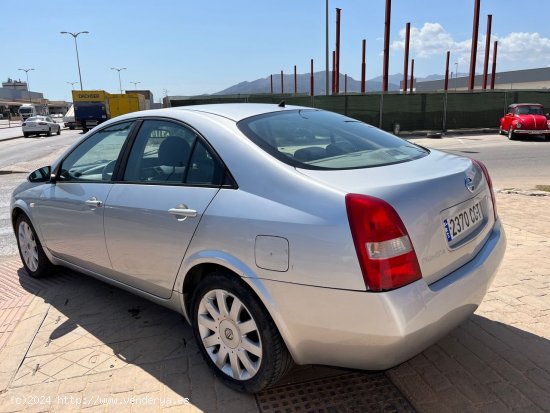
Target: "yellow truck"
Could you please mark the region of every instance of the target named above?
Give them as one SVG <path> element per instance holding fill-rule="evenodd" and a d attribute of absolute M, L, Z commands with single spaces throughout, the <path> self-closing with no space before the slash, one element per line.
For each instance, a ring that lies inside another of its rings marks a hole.
<path fill-rule="evenodd" d="M 72 94 L 74 106 L 75 119 L 75 123 L 81 126 L 84 132 L 107 120 L 120 115 L 136 111 L 145 109 L 145 96 L 136 93 L 122 94 L 110 94 L 102 90 L 89 90 L 81 91 L 73 90 Z"/>

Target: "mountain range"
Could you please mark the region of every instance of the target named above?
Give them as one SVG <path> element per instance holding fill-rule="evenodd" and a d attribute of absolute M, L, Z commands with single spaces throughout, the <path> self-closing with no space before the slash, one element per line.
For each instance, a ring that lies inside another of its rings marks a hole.
<path fill-rule="evenodd" d="M 270 94 L 270 76 L 250 81 L 244 81 L 215 93 L 212 95 L 265 94 Z M 297 93 L 302 94 L 309 94 L 310 90 L 310 73 L 304 74 L 297 74 Z M 325 71 L 314 72 L 314 91 L 316 95 L 321 95 L 325 94 Z M 371 79 L 366 80 L 366 92 L 382 91 L 382 75 Z M 388 76 L 388 87 L 389 91 L 398 91 L 404 74 L 399 73 Z M 284 93 L 294 93 L 294 74 L 283 74 L 283 86 Z M 347 89 L 348 93 L 360 93 L 361 89 L 361 81 L 348 76 L 347 81 Z M 273 93 L 277 94 L 281 94 L 281 75 L 280 74 L 273 74 Z M 444 75 L 433 74 L 423 78 L 415 78 L 416 81 L 423 81 L 444 79 Z M 345 75 L 340 73 L 340 92 L 344 92 Z"/>

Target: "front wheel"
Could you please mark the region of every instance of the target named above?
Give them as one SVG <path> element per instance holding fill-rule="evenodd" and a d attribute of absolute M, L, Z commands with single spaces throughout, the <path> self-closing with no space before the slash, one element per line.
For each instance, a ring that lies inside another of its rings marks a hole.
<path fill-rule="evenodd" d="M 52 270 L 53 266 L 45 254 L 34 229 L 29 219 L 26 215 L 22 214 L 16 219 L 16 231 L 18 247 L 22 262 L 26 270 L 31 277 L 37 278 L 48 274 Z"/>
<path fill-rule="evenodd" d="M 61 133 L 61 127 L 59 126 L 57 131 L 57 135 L 60 135 Z"/>
<path fill-rule="evenodd" d="M 510 125 L 510 128 L 509 128 L 507 136 L 509 140 L 514 140 L 516 138 L 516 134 L 513 131 L 513 129 Z"/>
<path fill-rule="evenodd" d="M 226 385 L 238 391 L 254 393 L 262 390 L 276 383 L 288 370 L 292 364 L 292 359 L 273 321 L 250 291 L 231 275 L 223 272 L 208 275 L 199 285 L 193 295 L 191 303 L 191 318 L 194 334 L 204 359 Z"/>
<path fill-rule="evenodd" d="M 25 138 L 27 138 L 31 135 L 30 134 L 25 132 L 24 135 Z"/>
<path fill-rule="evenodd" d="M 47 134 L 47 136 L 52 136 L 52 133 L 51 128 L 49 128 Z"/>

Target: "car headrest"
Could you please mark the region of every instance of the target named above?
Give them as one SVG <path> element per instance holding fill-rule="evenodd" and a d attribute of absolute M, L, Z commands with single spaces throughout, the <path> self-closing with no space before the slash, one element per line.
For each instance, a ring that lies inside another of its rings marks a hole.
<path fill-rule="evenodd" d="M 294 158 L 299 161 L 306 162 L 321 159 L 327 156 L 325 148 L 319 147 L 307 147 L 297 150 L 294 154 Z"/>
<path fill-rule="evenodd" d="M 190 151 L 190 146 L 183 138 L 175 136 L 169 136 L 164 139 L 160 145 L 158 153 L 159 163 L 166 166 L 183 167 L 188 160 Z"/>

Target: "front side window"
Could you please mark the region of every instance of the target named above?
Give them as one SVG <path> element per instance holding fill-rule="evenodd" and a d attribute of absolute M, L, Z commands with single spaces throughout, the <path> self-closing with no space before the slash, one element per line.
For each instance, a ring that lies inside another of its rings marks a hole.
<path fill-rule="evenodd" d="M 344 116 L 329 112 L 308 109 L 272 113 L 253 117 L 240 121 L 237 126 L 246 136 L 264 150 L 283 162 L 293 166 L 308 169 L 348 169 L 372 167 L 405 162 L 426 156 L 429 151 L 364 123 Z"/>
<path fill-rule="evenodd" d="M 110 126 L 95 133 L 83 142 L 64 160 L 60 169 L 59 178 L 60 181 L 110 181 L 118 158 L 122 148 L 132 128 L 133 122 L 126 122 Z"/>

